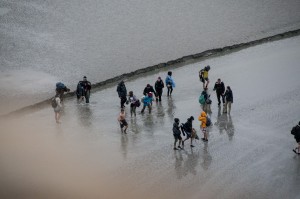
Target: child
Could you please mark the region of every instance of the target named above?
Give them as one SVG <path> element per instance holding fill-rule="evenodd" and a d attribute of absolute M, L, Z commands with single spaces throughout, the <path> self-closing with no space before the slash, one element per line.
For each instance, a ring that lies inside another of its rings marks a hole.
<path fill-rule="evenodd" d="M 145 108 L 148 107 L 149 111 L 150 114 L 151 112 L 151 108 L 152 110 L 151 104 L 153 100 L 153 98 L 148 95 L 151 95 L 151 93 L 149 93 L 145 95 L 142 99 L 143 105 L 143 110 L 142 108 L 141 113 L 144 113 Z"/>
<path fill-rule="evenodd" d="M 119 115 L 118 120 L 120 124 L 121 131 L 123 134 L 123 131 L 126 135 L 126 131 L 128 127 L 128 124 L 126 120 L 125 119 L 125 112 L 123 108 L 122 107 L 121 112 Z"/>

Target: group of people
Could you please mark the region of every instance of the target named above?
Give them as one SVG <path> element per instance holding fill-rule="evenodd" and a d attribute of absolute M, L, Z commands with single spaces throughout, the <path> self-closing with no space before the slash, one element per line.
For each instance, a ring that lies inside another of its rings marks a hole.
<path fill-rule="evenodd" d="M 175 82 L 172 76 L 172 71 L 169 71 L 165 79 L 165 84 L 161 77 L 160 78 L 159 76 L 154 85 L 154 89 L 150 84 L 147 84 L 143 91 L 143 97 L 140 99 L 135 96 L 137 95 L 134 95 L 133 91 L 129 91 L 127 95 L 127 90 L 124 81 L 122 81 L 118 84 L 117 88 L 117 92 L 120 99 L 120 103 L 121 111 L 118 117 L 118 121 L 119 121 L 122 133 L 126 133 L 126 129 L 128 128 L 128 124 L 125 118 L 125 114 L 124 107 L 125 109 L 125 104 L 130 104 L 130 111 L 131 117 L 136 115 L 136 108 L 143 104 L 143 109 L 142 107 L 141 113 L 145 113 L 144 112 L 147 107 L 150 114 L 151 112 L 154 99 L 154 97 L 156 102 L 160 102 L 162 101 L 162 97 L 163 89 L 166 84 L 167 90 L 167 96 L 171 96 L 173 91 L 173 88 L 175 88 Z"/>
<path fill-rule="evenodd" d="M 197 120 L 201 122 L 200 127 L 204 137 L 200 138 L 205 142 L 208 142 L 208 136 L 207 129 L 211 124 L 210 119 L 207 114 L 211 113 L 211 105 L 212 101 L 208 92 L 208 87 L 209 81 L 208 74 L 210 70 L 209 64 L 199 71 L 199 78 L 203 85 L 203 90 L 199 98 L 199 102 L 201 105 L 203 110 L 199 116 Z M 193 139 L 198 139 L 198 134 L 197 136 L 196 131 L 192 126 L 192 122 L 195 118 L 192 116 L 188 118 L 186 123 L 180 126 L 179 123 L 180 120 L 177 118 L 174 119 L 173 128 L 173 135 L 175 140 L 173 149 L 176 150 L 184 148 L 184 142 L 188 139 L 190 139 L 190 147 L 194 147 L 193 143 Z M 218 106 L 220 109 L 221 102 L 221 98 L 223 105 L 223 113 L 230 114 L 231 109 L 231 105 L 233 102 L 233 93 L 230 87 L 231 86 L 227 86 L 225 91 L 225 86 L 219 77 L 215 84 L 213 89 L 216 93 L 218 101 Z M 186 137 L 183 141 L 181 134 L 185 135 L 186 133 Z M 178 142 L 178 146 L 176 147 L 177 142 Z"/>
<path fill-rule="evenodd" d="M 57 82 L 59 83 L 56 83 L 56 90 L 55 88 L 56 93 L 55 97 L 51 99 L 51 104 L 54 110 L 55 115 L 55 119 L 56 123 L 60 123 L 60 119 L 61 113 L 63 106 L 63 101 L 64 93 L 66 92 L 70 92 L 70 89 L 61 82 Z M 76 91 L 76 95 L 79 102 L 82 102 L 84 99 L 86 103 L 89 103 L 90 93 L 91 87 L 91 83 L 88 81 L 86 76 L 84 76 L 82 81 L 79 81 L 77 85 Z"/>

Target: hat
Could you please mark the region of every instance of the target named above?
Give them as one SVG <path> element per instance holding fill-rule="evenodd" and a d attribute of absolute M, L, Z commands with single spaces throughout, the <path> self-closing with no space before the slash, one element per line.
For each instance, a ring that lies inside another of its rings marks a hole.
<path fill-rule="evenodd" d="M 147 87 L 150 87 L 150 84 L 147 84 Z"/>
<path fill-rule="evenodd" d="M 83 80 L 86 80 L 88 78 L 85 76 L 84 75 Z"/>

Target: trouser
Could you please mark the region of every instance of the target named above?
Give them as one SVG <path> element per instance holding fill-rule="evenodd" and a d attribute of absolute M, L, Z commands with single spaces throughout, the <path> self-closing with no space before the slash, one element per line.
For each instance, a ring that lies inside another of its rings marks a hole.
<path fill-rule="evenodd" d="M 89 103 L 90 93 L 90 91 L 88 91 L 85 93 L 85 97 L 86 103 Z"/>
<path fill-rule="evenodd" d="M 226 113 L 228 112 L 230 115 L 231 107 L 231 103 L 233 102 L 227 101 L 226 100 L 223 110 L 223 112 Z"/>
<path fill-rule="evenodd" d="M 173 89 L 174 88 L 170 85 L 167 86 L 168 92 L 167 94 L 168 96 L 172 94 Z"/>
<path fill-rule="evenodd" d="M 157 102 L 158 100 L 161 101 L 162 91 L 157 91 L 156 94 L 157 94 L 156 99 Z"/>
<path fill-rule="evenodd" d="M 146 107 L 147 106 L 148 106 L 149 112 L 150 114 L 151 112 L 151 108 L 152 110 L 151 104 L 147 104 L 149 105 L 144 105 L 142 110 L 140 111 L 143 113 Z"/>
<path fill-rule="evenodd" d="M 131 105 L 130 108 L 131 117 L 133 114 L 136 116 L 136 106 L 135 105 Z"/>
<path fill-rule="evenodd" d="M 222 93 L 218 93 L 217 91 L 216 95 L 217 93 L 218 105 L 221 103 L 220 98 L 221 97 L 222 97 L 222 101 L 223 105 L 225 102 L 224 95 L 223 97 Z"/>
<path fill-rule="evenodd" d="M 211 113 L 211 109 L 210 104 L 205 103 L 203 106 L 203 111 L 207 113 Z"/>
<path fill-rule="evenodd" d="M 125 104 L 127 100 L 126 96 L 122 96 L 120 101 L 121 107 L 122 108 L 126 107 L 123 105 Z"/>

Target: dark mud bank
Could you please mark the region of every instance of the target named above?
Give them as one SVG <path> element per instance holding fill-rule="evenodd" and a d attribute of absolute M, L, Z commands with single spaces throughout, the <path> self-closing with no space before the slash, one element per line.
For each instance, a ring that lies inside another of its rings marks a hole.
<path fill-rule="evenodd" d="M 203 52 L 187 56 L 166 62 L 136 70 L 132 72 L 123 74 L 92 85 L 93 91 L 97 91 L 109 86 L 116 85 L 120 80 L 132 78 L 140 76 L 141 74 L 145 74 L 151 72 L 162 69 L 171 69 L 177 67 L 183 66 L 188 63 L 201 61 L 210 57 L 225 54 L 232 53 L 246 48 L 265 43 L 275 41 L 300 35 L 300 29 L 296 29 L 298 30 L 294 30 L 278 34 L 260 39 L 244 43 L 235 44 L 230 46 L 226 46 L 222 48 L 211 49 Z M 50 102 L 51 98 L 29 106 L 27 106 L 7 114 L 2 115 L 1 117 L 14 116 L 12 115 L 21 114 L 34 111 L 46 106 L 46 105 L 50 106 Z M 65 99 L 70 97 L 75 96 L 75 91 L 65 94 Z"/>

